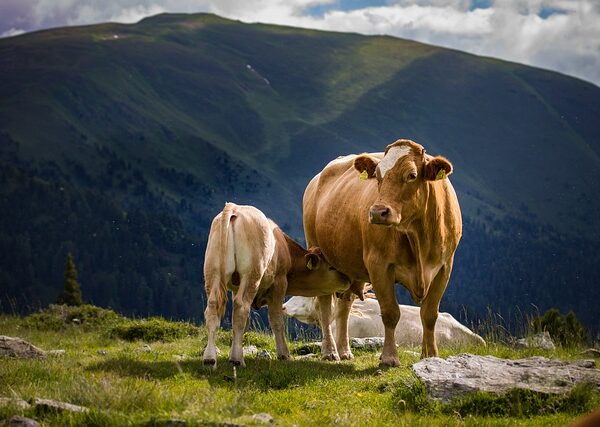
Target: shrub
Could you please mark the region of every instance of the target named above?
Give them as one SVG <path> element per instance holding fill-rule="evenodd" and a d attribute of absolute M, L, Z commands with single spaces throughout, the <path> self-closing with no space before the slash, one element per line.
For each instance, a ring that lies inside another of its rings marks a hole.
<path fill-rule="evenodd" d="M 113 327 L 110 332 L 111 336 L 120 338 L 129 341 L 141 340 L 146 342 L 161 341 L 171 341 L 189 336 L 198 334 L 199 328 L 189 323 L 183 322 L 171 322 L 159 317 L 152 317 L 147 319 L 133 320 L 127 320 Z"/>
<path fill-rule="evenodd" d="M 536 333 L 547 331 L 555 342 L 563 346 L 578 346 L 586 344 L 588 337 L 586 331 L 573 312 L 571 311 L 566 315 L 562 315 L 558 309 L 549 309 L 543 315 L 532 320 L 531 325 L 533 332 Z"/>
<path fill-rule="evenodd" d="M 124 320 L 125 318 L 111 310 L 87 304 L 74 306 L 51 304 L 46 308 L 23 318 L 23 326 L 43 330 L 62 330 L 69 327 L 80 327 L 86 330 L 92 330 L 109 328 Z"/>

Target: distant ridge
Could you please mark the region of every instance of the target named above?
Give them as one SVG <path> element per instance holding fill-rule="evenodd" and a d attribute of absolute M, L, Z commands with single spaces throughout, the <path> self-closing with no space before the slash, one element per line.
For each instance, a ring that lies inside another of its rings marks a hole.
<path fill-rule="evenodd" d="M 332 158 L 352 152 L 379 151 L 397 138 L 410 138 L 424 145 L 429 153 L 446 155 L 454 164 L 453 180 L 463 210 L 465 229 L 442 310 L 473 319 L 492 311 L 507 314 L 557 307 L 574 311 L 591 329 L 600 330 L 596 304 L 600 297 L 600 217 L 600 87 L 557 73 L 391 37 L 366 36 L 233 21 L 210 14 L 161 14 L 133 24 L 105 24 L 40 31 L 0 40 L 0 181 L 1 220 L 0 227 L 0 308 L 22 311 L 53 301 L 60 291 L 64 255 L 71 250 L 80 273 L 83 295 L 95 303 L 132 314 L 160 314 L 184 319 L 202 316 L 202 258 L 211 219 L 227 200 L 257 205 L 295 237 L 302 240 L 301 199 L 305 184 Z"/>

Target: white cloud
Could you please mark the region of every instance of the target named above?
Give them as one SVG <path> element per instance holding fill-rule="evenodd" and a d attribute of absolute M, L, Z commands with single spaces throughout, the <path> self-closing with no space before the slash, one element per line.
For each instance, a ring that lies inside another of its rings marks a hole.
<path fill-rule="evenodd" d="M 0 38 L 10 37 L 18 35 L 25 33 L 25 30 L 13 28 L 10 29 L 5 31 L 1 33 L 0 34 Z"/>
<path fill-rule="evenodd" d="M 163 12 L 184 13 L 209 12 L 248 22 L 264 22 L 328 30 L 391 35 L 551 69 L 572 75 L 600 84 L 600 3 L 596 0 L 495 0 L 486 8 L 471 8 L 471 0 L 389 0 L 382 6 L 343 11 L 339 9 L 340 0 L 69 0 L 1 0 L 0 5 L 0 32 L 2 36 L 12 35 L 18 31 L 66 25 L 76 25 L 107 21 L 134 22 L 144 17 Z M 320 16 L 310 15 L 307 11 L 310 6 L 329 5 L 330 11 Z"/>

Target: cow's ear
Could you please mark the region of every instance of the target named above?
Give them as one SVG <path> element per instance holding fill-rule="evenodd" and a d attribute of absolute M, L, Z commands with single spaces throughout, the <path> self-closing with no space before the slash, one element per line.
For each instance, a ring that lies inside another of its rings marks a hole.
<path fill-rule="evenodd" d="M 435 180 L 444 179 L 453 172 L 453 167 L 451 163 L 445 158 L 440 156 L 436 156 L 427 160 L 423 168 L 423 175 L 424 179 L 429 180 Z"/>
<path fill-rule="evenodd" d="M 317 254 L 309 252 L 305 256 L 306 265 L 307 269 L 311 270 L 315 270 L 319 268 L 320 264 L 320 258 Z"/>
<path fill-rule="evenodd" d="M 367 179 L 374 178 L 376 169 L 378 163 L 371 157 L 367 155 L 361 155 L 354 159 L 354 166 L 357 171 L 360 172 L 360 179 Z"/>

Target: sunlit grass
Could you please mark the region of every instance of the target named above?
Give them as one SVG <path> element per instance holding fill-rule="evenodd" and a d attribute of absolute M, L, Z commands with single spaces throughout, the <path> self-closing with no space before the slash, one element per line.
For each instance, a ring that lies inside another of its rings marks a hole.
<path fill-rule="evenodd" d="M 253 414 L 269 413 L 277 425 L 408 425 L 424 426 L 437 425 L 462 426 L 497 425 L 534 426 L 565 425 L 577 415 L 577 407 L 568 411 L 526 416 L 486 416 L 469 413 L 468 408 L 475 404 L 467 402 L 452 412 L 426 403 L 407 407 L 406 393 L 417 399 L 422 397 L 420 386 L 410 366 L 418 360 L 417 348 L 399 349 L 401 367 L 392 369 L 379 368 L 378 352 L 355 350 L 355 360 L 332 363 L 313 358 L 285 361 L 260 359 L 254 356 L 246 357 L 246 367 L 233 370 L 228 361 L 231 332 L 220 331 L 217 342 L 220 352 L 216 371 L 203 365 L 201 358 L 207 332 L 201 327 L 198 336 L 186 337 L 169 342 L 126 341 L 108 338 L 104 331 L 84 331 L 73 328 L 61 331 L 45 331 L 24 327 L 20 318 L 0 317 L 1 334 L 21 337 L 44 349 L 66 349 L 65 355 L 30 361 L 6 359 L 0 364 L 0 396 L 28 400 L 35 397 L 54 399 L 88 407 L 92 411 L 85 414 L 46 414 L 10 407 L 0 408 L 0 419 L 17 414 L 29 416 L 50 425 L 164 425 L 170 419 L 184 420 L 189 425 L 204 425 L 212 423 L 253 424 Z M 441 350 L 441 357 L 467 352 L 513 358 L 537 355 L 567 359 L 577 358 L 577 350 L 559 349 L 554 352 L 513 348 L 491 342 L 487 347 L 465 347 Z M 257 332 L 248 332 L 244 344 L 252 344 L 275 355 L 274 339 L 269 335 Z M 479 396 L 489 407 L 497 409 L 502 403 L 486 396 Z M 598 395 L 590 392 L 581 392 L 587 407 Z M 305 343 L 290 343 L 292 352 Z"/>

